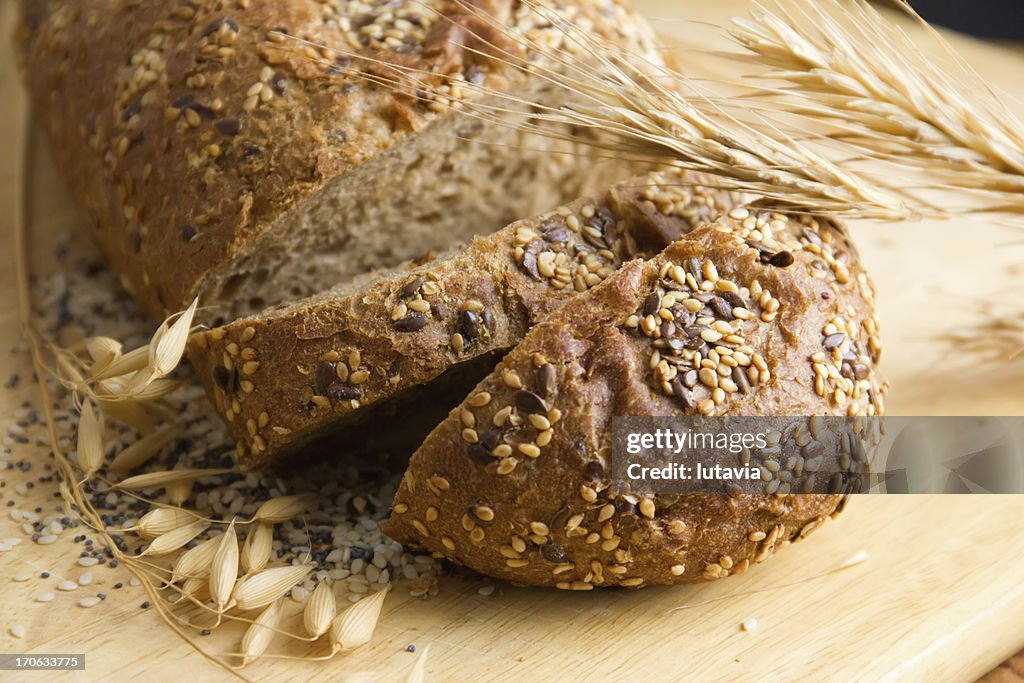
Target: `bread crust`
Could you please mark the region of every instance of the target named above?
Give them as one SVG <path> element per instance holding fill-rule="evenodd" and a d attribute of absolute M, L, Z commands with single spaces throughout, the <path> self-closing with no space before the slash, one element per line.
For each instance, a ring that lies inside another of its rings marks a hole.
<path fill-rule="evenodd" d="M 490 236 L 481 238 L 449 257 L 410 263 L 363 289 L 336 295 L 327 293 L 192 336 L 188 354 L 218 411 L 225 417 L 236 441 L 238 460 L 245 469 L 266 466 L 323 434 L 342 431 L 347 421 L 409 389 L 430 383 L 449 369 L 513 348 L 531 327 L 569 299 L 611 275 L 624 261 L 639 255 L 652 255 L 676 238 L 720 216 L 737 202 L 733 195 L 700 187 L 701 178 L 681 172 L 646 174 L 541 215 L 521 220 Z M 351 448 L 358 451 L 360 440 L 352 438 Z"/>
<path fill-rule="evenodd" d="M 349 61 L 350 52 L 428 72 L 479 79 L 496 88 L 507 87 L 506 79 L 473 51 L 472 30 L 501 45 L 503 39 L 452 0 L 437 0 L 436 13 L 419 3 L 325 2 L 318 0 L 245 0 L 180 2 L 108 0 L 24 0 L 18 37 L 24 74 L 38 123 L 45 130 L 58 168 L 94 225 L 96 241 L 127 290 L 158 319 L 182 309 L 226 272 L 256 238 L 270 229 L 289 211 L 305 212 L 302 203 L 330 183 L 447 115 L 441 103 L 423 105 L 404 93 L 340 73 L 346 68 L 372 73 L 372 63 Z M 581 0 L 568 4 L 573 14 L 597 31 L 628 43 L 648 38 L 642 22 L 614 0 Z M 470 4 L 502 20 L 520 6 L 510 0 L 472 0 Z"/>
<path fill-rule="evenodd" d="M 635 586 L 702 581 L 739 573 L 772 555 L 780 546 L 804 537 L 840 508 L 844 499 L 837 488 L 801 465 L 764 482 L 766 494 L 633 495 L 616 493 L 610 485 L 611 419 L 623 415 L 873 415 L 882 413 L 885 384 L 875 369 L 881 352 L 872 286 L 842 230 L 810 218 L 793 219 L 741 207 L 711 226 L 694 231 L 653 259 L 630 261 L 598 287 L 573 299 L 538 325 L 428 438 L 414 455 L 397 494 L 386 533 L 403 544 L 421 547 L 494 577 L 525 584 L 584 590 L 599 586 Z M 727 347 L 749 387 L 733 372 L 686 378 L 690 366 L 682 360 L 696 349 L 717 370 L 726 354 Z M 718 322 L 729 323 L 730 333 L 702 346 L 702 330 L 723 330 Z M 707 297 L 689 317 L 685 304 L 701 293 Z M 673 339 L 696 340 L 691 347 L 667 345 Z M 674 314 L 675 329 L 666 328 L 666 311 Z"/>

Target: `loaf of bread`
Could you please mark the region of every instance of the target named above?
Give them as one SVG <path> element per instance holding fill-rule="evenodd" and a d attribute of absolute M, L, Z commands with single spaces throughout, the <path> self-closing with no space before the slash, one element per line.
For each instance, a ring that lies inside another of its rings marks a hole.
<path fill-rule="evenodd" d="M 591 289 L 633 256 L 653 256 L 674 240 L 722 215 L 736 204 L 734 196 L 699 186 L 700 178 L 676 171 L 643 175 L 532 218 L 525 219 L 443 255 L 363 277 L 327 293 L 238 320 L 192 337 L 189 356 L 218 411 L 226 418 L 236 442 L 239 462 L 246 468 L 261 467 L 321 436 L 331 436 L 353 453 L 377 449 L 395 448 L 410 454 L 424 437 L 531 327 L 577 293 Z"/>
<path fill-rule="evenodd" d="M 201 320 L 227 321 L 277 303 L 320 292 L 364 272 L 404 261 L 496 229 L 576 196 L 588 182 L 630 175 L 626 164 L 598 165 L 586 147 L 522 133 L 454 112 L 445 100 L 422 102 L 405 91 L 370 82 L 387 62 L 434 76 L 521 90 L 525 98 L 545 102 L 544 88 L 500 72 L 478 49 L 490 43 L 516 50 L 526 43 L 508 40 L 467 8 L 484 11 L 521 38 L 557 46 L 565 35 L 525 4 L 508 0 L 351 0 L 243 0 L 168 2 L 161 0 L 23 0 L 19 39 L 24 73 L 37 121 L 47 135 L 57 167 L 94 224 L 96 241 L 130 293 L 158 319 L 185 308 L 197 294 L 202 299 Z M 657 59 L 647 26 L 618 0 L 556 0 L 555 9 L 574 24 Z M 456 84 L 442 86 L 452 102 L 464 96 Z"/>
<path fill-rule="evenodd" d="M 875 370 L 881 351 L 871 286 L 842 230 L 809 217 L 789 218 L 763 210 L 739 208 L 712 226 L 695 230 L 653 259 L 630 261 L 600 285 L 572 299 L 535 327 L 428 437 L 414 455 L 397 494 L 386 532 L 401 543 L 427 549 L 488 575 L 525 584 L 584 590 L 599 586 L 633 586 L 699 581 L 739 573 L 820 525 L 843 502 L 841 483 L 819 475 L 801 456 L 772 469 L 762 462 L 764 494 L 637 495 L 616 493 L 610 485 L 612 416 L 705 415 L 874 416 L 882 412 L 885 385 Z"/>

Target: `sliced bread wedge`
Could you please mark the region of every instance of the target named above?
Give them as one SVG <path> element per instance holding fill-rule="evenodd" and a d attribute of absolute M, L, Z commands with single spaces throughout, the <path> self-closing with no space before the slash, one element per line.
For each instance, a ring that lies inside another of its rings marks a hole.
<path fill-rule="evenodd" d="M 362 277 L 332 291 L 237 320 L 192 337 L 189 356 L 216 407 L 231 427 L 242 467 L 256 468 L 288 455 L 320 437 L 334 435 L 351 451 L 365 449 L 369 439 L 393 434 L 410 453 L 429 430 L 491 369 L 498 358 L 521 340 L 529 328 L 577 294 L 607 279 L 623 262 L 638 255 L 652 255 L 691 230 L 712 221 L 735 204 L 733 195 L 696 186 L 700 179 L 678 172 L 647 174 L 508 227 L 449 252 Z"/>
<path fill-rule="evenodd" d="M 637 496 L 611 484 L 613 416 L 731 415 L 862 416 L 881 414 L 885 384 L 876 369 L 881 351 L 871 285 L 843 231 L 812 218 L 792 219 L 766 211 L 740 208 L 711 226 L 693 231 L 652 260 L 632 260 L 598 286 L 574 298 L 537 325 L 422 443 L 404 476 L 385 532 L 399 542 L 431 551 L 490 576 L 524 584 L 583 590 L 606 586 L 632 587 L 709 580 L 740 573 L 786 544 L 801 539 L 843 505 L 843 483 L 818 474 L 810 455 L 780 462 L 752 462 L 764 470 L 763 493 Z M 865 464 L 850 460 L 848 470 L 863 472 Z M 805 448 L 815 440 L 813 424 L 806 432 Z"/>

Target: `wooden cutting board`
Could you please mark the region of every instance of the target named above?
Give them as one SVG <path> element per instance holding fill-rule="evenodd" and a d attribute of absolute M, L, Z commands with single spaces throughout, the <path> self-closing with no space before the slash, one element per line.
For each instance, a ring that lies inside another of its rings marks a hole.
<path fill-rule="evenodd" d="M 613 681 L 710 680 L 971 681 L 1024 646 L 1024 496 L 880 496 L 855 500 L 843 517 L 746 575 L 698 587 L 571 593 L 501 586 L 492 596 L 479 596 L 479 579 L 445 577 L 439 596 L 423 602 L 396 591 L 388 598 L 374 643 L 352 654 L 326 663 L 261 662 L 241 672 L 248 680 L 341 680 L 358 672 L 376 672 L 382 681 L 402 680 L 416 660 L 405 646 L 431 646 L 426 672 L 429 681 L 566 680 Z M 980 320 L 981 300 L 1007 301 L 1008 312 L 1019 306 L 1021 234 L 995 225 L 934 223 L 852 226 L 878 287 L 886 350 L 884 367 L 892 382 L 889 404 L 892 414 L 1024 414 L 1024 363 L 974 361 L 938 338 Z M 141 588 L 110 589 L 127 571 L 97 570 L 97 586 L 111 597 L 91 611 L 77 607 L 77 597 L 62 594 L 51 604 L 34 603 L 33 596 L 60 578 L 78 576 L 67 534 L 57 545 L 37 546 L 28 539 L 0 557 L 0 652 L 87 653 L 87 670 L 71 676 L 77 680 L 218 680 L 229 675 L 200 657 L 151 611 L 140 610 Z M 30 126 L 10 53 L 0 57 L 0 248 L 0 291 L 8 293 L 0 307 L 0 379 L 31 372 L 27 354 L 15 347 L 21 338 L 14 301 L 12 225 L 22 205 L 30 228 L 33 269 L 47 270 L 55 236 L 80 228 L 78 218 Z M 740 0 L 645 0 L 640 7 L 686 48 L 703 45 L 718 32 L 696 20 L 721 21 L 749 6 Z M 958 49 L 1000 89 L 1019 93 L 1024 82 L 1024 54 L 959 38 Z M 14 498 L 20 508 L 51 505 L 53 490 L 39 485 L 22 497 L 10 491 L 25 475 L 4 469 L 0 499 Z M 19 402 L 34 397 L 31 382 L 0 391 L 0 434 L 5 433 Z M 870 555 L 867 563 L 794 586 L 794 581 L 823 573 L 862 549 Z M 9 459 L 31 458 L 39 469 L 46 460 L 44 449 L 19 447 Z M 50 580 L 13 583 L 8 577 L 25 570 L 53 572 Z M 0 1 L 0 35 L 9 35 L 13 3 Z M 23 534 L 6 515 L 0 518 L 0 539 Z M 704 63 L 700 55 L 688 50 L 679 55 L 685 65 Z M 8 631 L 13 624 L 25 625 L 26 637 L 17 641 Z M 743 633 L 739 624 L 754 617 L 757 629 Z M 44 680 L 39 673 L 4 680 Z M 672 606 L 704 603 L 672 613 Z M 26 149 L 27 166 L 18 157 Z"/>

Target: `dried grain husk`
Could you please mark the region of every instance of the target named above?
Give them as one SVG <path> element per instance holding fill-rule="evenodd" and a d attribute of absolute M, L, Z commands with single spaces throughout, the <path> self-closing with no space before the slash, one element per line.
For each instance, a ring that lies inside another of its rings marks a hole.
<path fill-rule="evenodd" d="M 239 610 L 257 609 L 265 606 L 283 595 L 314 569 L 314 565 L 294 565 L 267 569 L 259 573 L 241 579 L 235 587 L 233 598 Z"/>
<path fill-rule="evenodd" d="M 130 426 L 143 434 L 151 434 L 155 429 L 153 418 L 140 402 L 125 400 L 111 400 L 99 395 L 95 399 L 104 416 Z M 110 395 L 107 391 L 99 393 Z"/>
<path fill-rule="evenodd" d="M 96 337 L 91 337 L 85 340 L 85 346 L 86 350 L 93 362 L 89 370 L 92 375 L 104 369 L 121 356 L 122 344 L 118 341 L 109 337 L 101 336 Z"/>
<path fill-rule="evenodd" d="M 422 650 L 416 662 L 407 679 L 407 683 L 424 683 L 425 679 L 425 668 L 428 654 L 430 649 L 430 645 L 426 645 Z"/>
<path fill-rule="evenodd" d="M 197 478 L 222 474 L 232 470 L 226 469 L 177 469 L 160 472 L 148 473 L 127 478 L 118 483 L 116 487 L 127 490 L 137 490 L 163 487 L 173 483 L 185 481 L 193 481 Z"/>
<path fill-rule="evenodd" d="M 264 653 L 275 635 L 275 631 L 281 612 L 281 600 L 279 599 L 270 604 L 254 621 L 247 630 L 242 641 L 243 664 L 247 664 Z"/>
<path fill-rule="evenodd" d="M 160 536 L 153 540 L 149 545 L 140 555 L 145 556 L 163 555 L 179 549 L 204 531 L 209 526 L 205 521 L 197 520 Z"/>
<path fill-rule="evenodd" d="M 337 611 L 337 605 L 335 596 L 332 586 L 325 581 L 321 581 L 315 588 L 307 601 L 304 612 L 304 626 L 307 633 L 313 637 L 318 638 L 329 630 Z"/>
<path fill-rule="evenodd" d="M 164 377 L 175 369 L 179 364 L 187 343 L 193 319 L 198 303 L 197 297 L 186 310 L 182 312 L 176 321 L 168 327 L 169 318 L 157 331 L 154 335 L 149 346 L 149 352 L 148 365 L 151 371 L 149 382 Z"/>
<path fill-rule="evenodd" d="M 102 370 L 92 375 L 91 380 L 93 381 L 117 377 L 122 377 L 139 371 L 147 366 L 149 355 L 149 346 L 147 345 L 133 350 L 119 357 Z"/>
<path fill-rule="evenodd" d="M 77 453 L 78 463 L 87 479 L 100 469 L 103 463 L 104 454 L 103 437 L 104 428 L 94 409 L 91 401 L 85 400 L 83 404 L 78 427 Z"/>
<path fill-rule="evenodd" d="M 167 484 L 166 488 L 166 492 L 169 503 L 173 505 L 181 505 L 187 501 L 191 494 L 193 486 L 193 480 L 183 480 Z"/>
<path fill-rule="evenodd" d="M 178 427 L 174 425 L 167 425 L 139 439 L 120 451 L 109 465 L 109 469 L 114 472 L 126 472 L 142 465 L 158 453 L 178 432 Z"/>
<path fill-rule="evenodd" d="M 171 582 L 176 582 L 182 579 L 205 579 L 210 575 L 213 559 L 220 544 L 220 536 L 215 536 L 200 543 L 183 553 L 174 565 Z"/>
<path fill-rule="evenodd" d="M 335 651 L 346 651 L 354 649 L 370 642 L 387 594 L 390 589 L 390 585 L 383 589 L 359 601 L 334 618 L 331 625 L 331 637 L 332 645 Z"/>
<path fill-rule="evenodd" d="M 264 569 L 271 556 L 274 525 L 261 523 L 255 525 L 249 532 L 243 545 L 241 558 L 243 570 L 249 573 L 255 573 Z"/>
<path fill-rule="evenodd" d="M 224 611 L 229 605 L 238 575 L 239 555 L 238 541 L 233 520 L 220 540 L 212 561 L 209 579 L 210 595 L 218 611 Z"/>
<path fill-rule="evenodd" d="M 316 501 L 316 494 L 303 494 L 297 495 L 281 496 L 268 500 L 259 507 L 254 515 L 253 520 L 273 524 L 281 523 L 302 514 Z"/>
<path fill-rule="evenodd" d="M 198 516 L 190 511 L 169 507 L 161 507 L 152 510 L 139 519 L 136 524 L 128 529 L 135 531 L 144 539 L 151 540 L 174 530 L 198 520 Z"/>
<path fill-rule="evenodd" d="M 204 578 L 191 578 L 184 581 L 180 589 L 182 597 L 190 598 L 198 602 L 204 602 L 210 598 L 208 581 Z"/>

